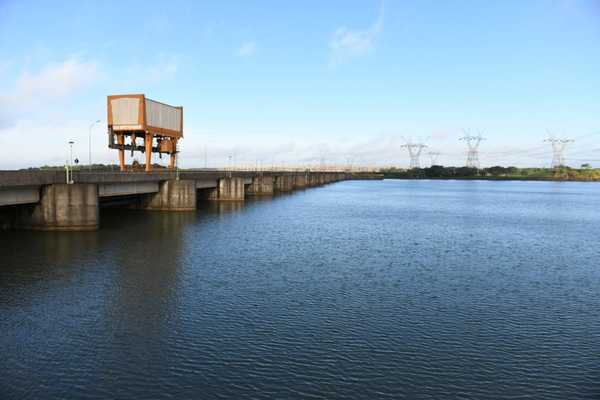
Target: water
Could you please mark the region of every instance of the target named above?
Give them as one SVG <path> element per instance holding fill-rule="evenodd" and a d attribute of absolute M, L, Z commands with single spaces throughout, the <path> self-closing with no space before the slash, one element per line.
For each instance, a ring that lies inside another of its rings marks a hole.
<path fill-rule="evenodd" d="M 195 213 L 162 213 L 103 209 L 101 231 L 89 233 L 0 232 L 0 399 L 206 398 L 394 398 L 427 399 L 454 398 L 494 398 L 579 399 L 600 397 L 600 246 L 599 184 L 587 183 L 418 181 L 386 181 L 382 182 L 345 182 L 265 200 L 234 204 L 206 205 Z"/>

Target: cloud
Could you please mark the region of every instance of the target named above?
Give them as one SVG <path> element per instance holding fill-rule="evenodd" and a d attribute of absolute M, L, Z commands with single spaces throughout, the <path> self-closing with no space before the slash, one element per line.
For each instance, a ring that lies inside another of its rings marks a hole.
<path fill-rule="evenodd" d="M 16 91 L 19 96 L 27 98 L 42 96 L 49 98 L 63 97 L 71 93 L 76 89 L 91 83 L 95 79 L 97 70 L 95 63 L 89 62 L 85 62 L 75 59 L 69 59 L 62 63 L 48 65 L 35 75 L 26 70 L 18 79 L 16 85 Z"/>
<path fill-rule="evenodd" d="M 53 103 L 67 96 L 84 87 L 91 85 L 98 78 L 98 68 L 96 62 L 86 61 L 73 57 L 61 63 L 54 63 L 48 64 L 36 72 L 25 70 L 19 75 L 12 89 L 8 89 L 4 94 L 0 94 L 0 129 L 13 125 L 21 114 L 43 103 Z"/>
<path fill-rule="evenodd" d="M 255 42 L 253 41 L 248 41 L 243 43 L 240 47 L 237 52 L 237 55 L 241 57 L 249 57 L 253 56 L 256 52 L 257 50 L 257 46 Z"/>
<path fill-rule="evenodd" d="M 15 169 L 46 165 L 62 165 L 68 156 L 68 147 L 67 142 L 71 140 L 75 141 L 73 154 L 83 162 L 87 162 L 88 150 L 88 128 L 90 121 L 86 119 L 50 118 L 32 118 L 25 117 L 17 119 L 12 126 L 5 128 L 0 135 L 0 147 L 16 149 L 16 151 L 6 152 L 0 160 L 0 169 Z M 102 130 L 97 127 L 92 132 L 92 159 L 96 162 L 115 162 L 116 155 L 107 148 L 105 136 Z M 22 143 L 34 141 L 36 145 L 24 147 Z"/>
<path fill-rule="evenodd" d="M 385 13 L 384 4 L 381 3 L 378 16 L 372 25 L 367 30 L 351 30 L 344 26 L 337 28 L 333 34 L 329 43 L 330 51 L 330 67 L 334 67 L 347 62 L 354 58 L 365 55 L 373 50 L 376 41 L 382 32 Z"/>

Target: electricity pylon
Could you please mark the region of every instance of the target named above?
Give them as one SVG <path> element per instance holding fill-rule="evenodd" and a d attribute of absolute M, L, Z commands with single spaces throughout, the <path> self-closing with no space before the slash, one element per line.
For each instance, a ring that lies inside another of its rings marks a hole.
<path fill-rule="evenodd" d="M 425 149 L 427 146 L 422 143 L 413 143 L 409 140 L 405 140 L 406 144 L 400 146 L 408 150 L 410 158 L 410 168 L 412 169 L 416 168 L 420 168 L 420 156 L 424 147 Z"/>
<path fill-rule="evenodd" d="M 549 137 L 543 142 L 549 142 L 552 146 L 553 151 L 552 168 L 558 168 L 565 165 L 563 153 L 568 143 L 574 142 L 574 140 L 566 138 L 558 138 L 553 135 L 548 131 Z"/>
<path fill-rule="evenodd" d="M 436 151 L 429 151 L 428 154 L 430 158 L 431 166 L 436 165 L 437 165 L 436 163 L 438 158 L 441 154 L 440 152 Z"/>
<path fill-rule="evenodd" d="M 462 140 L 466 142 L 468 147 L 468 152 L 467 157 L 466 166 L 472 168 L 479 168 L 480 165 L 479 160 L 479 146 L 482 140 L 486 140 L 482 136 L 482 132 L 478 130 L 477 135 L 471 134 L 470 130 L 464 129 L 462 130 L 466 134 L 458 140 Z"/>

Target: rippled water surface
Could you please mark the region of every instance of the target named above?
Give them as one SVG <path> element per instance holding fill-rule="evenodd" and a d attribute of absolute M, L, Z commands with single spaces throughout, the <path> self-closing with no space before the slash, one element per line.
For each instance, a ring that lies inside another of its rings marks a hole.
<path fill-rule="evenodd" d="M 0 399 L 207 398 L 407 398 L 411 399 L 490 398 L 582 399 L 600 397 L 600 184 L 584 183 L 413 181 L 345 182 L 243 204 L 206 204 L 194 213 L 167 213 L 103 209 L 101 231 L 86 233 L 0 232 Z"/>

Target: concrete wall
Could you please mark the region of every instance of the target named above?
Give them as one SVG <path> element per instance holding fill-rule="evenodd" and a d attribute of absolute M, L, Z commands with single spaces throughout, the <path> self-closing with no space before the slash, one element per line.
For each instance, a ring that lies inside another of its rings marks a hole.
<path fill-rule="evenodd" d="M 38 185 L 33 187 L 20 187 L 4 188 L 0 188 L 0 206 L 37 203 L 40 198 L 40 189 Z"/>
<path fill-rule="evenodd" d="M 122 200 L 119 205 L 132 206 L 132 199 L 136 208 L 151 210 L 180 211 L 196 210 L 198 198 L 222 201 L 243 201 L 246 193 L 250 195 L 268 195 L 277 192 L 288 192 L 298 188 L 316 186 L 343 179 L 352 179 L 350 175 L 342 173 L 300 172 L 234 172 L 231 177 L 218 172 L 196 172 L 180 173 L 185 179 L 171 179 L 170 173 L 92 173 L 86 174 L 80 171 L 75 177 L 77 183 L 69 185 L 61 182 L 51 183 L 44 182 L 65 178 L 62 174 L 57 172 L 37 174 L 33 172 L 4 173 L 0 170 L 0 229 L 15 228 L 50 230 L 91 230 L 99 228 L 99 198 Z M 94 179 L 98 182 L 83 183 Z M 18 179 L 25 176 L 25 182 Z"/>
<path fill-rule="evenodd" d="M 177 211 L 192 211 L 197 209 L 196 204 L 197 200 L 196 191 L 196 182 L 192 180 L 170 180 L 159 183 L 159 192 L 154 194 L 150 194 L 143 197 L 139 208 L 148 210 Z"/>
<path fill-rule="evenodd" d="M 252 178 L 252 183 L 247 186 L 246 194 L 251 195 L 272 195 L 274 191 L 274 181 L 272 176 L 268 175 L 269 176 L 262 175 L 258 175 Z"/>
<path fill-rule="evenodd" d="M 157 193 L 159 190 L 159 182 L 129 182 L 125 183 L 102 183 L 98 185 L 98 196 L 103 197 L 119 196 L 140 194 Z"/>
<path fill-rule="evenodd" d="M 19 208 L 16 219 L 16 226 L 23 229 L 72 231 L 93 230 L 98 229 L 99 219 L 98 196 L 97 185 L 91 184 L 55 184 L 42 187 L 40 200 L 38 204 L 31 206 L 24 206 Z"/>
<path fill-rule="evenodd" d="M 245 189 L 244 178 L 240 177 L 233 177 L 229 178 L 223 178 L 219 179 L 217 188 L 212 192 L 208 199 L 215 201 L 243 201 L 245 196 Z"/>
<path fill-rule="evenodd" d="M 74 183 L 92 183 L 96 184 L 111 183 L 121 183 L 158 182 L 167 180 L 176 179 L 178 175 L 181 180 L 191 180 L 209 182 L 215 182 L 219 179 L 229 177 L 242 177 L 246 180 L 245 184 L 251 184 L 250 179 L 264 172 L 245 171 L 199 170 L 181 170 L 178 174 L 173 171 L 167 171 L 137 172 L 129 171 L 125 172 L 109 171 L 96 171 L 90 172 L 82 168 L 73 172 Z M 0 188 L 23 187 L 27 186 L 31 187 L 61 183 L 65 183 L 65 170 L 36 170 L 34 171 L 0 171 Z M 305 172 L 294 172 L 275 171 L 263 173 L 267 175 L 297 175 L 305 174 Z M 323 175 L 327 172 L 309 172 L 310 176 Z"/>
<path fill-rule="evenodd" d="M 293 183 L 293 177 L 290 175 L 277 175 L 279 176 L 275 176 L 275 190 L 281 192 L 287 192 L 292 191 L 294 186 Z"/>
<path fill-rule="evenodd" d="M 219 180 L 216 179 L 212 180 L 196 180 L 196 187 L 197 189 L 201 189 L 216 188 L 218 185 L 218 181 Z"/>
<path fill-rule="evenodd" d="M 307 177 L 305 173 L 301 173 L 301 174 L 296 175 L 294 181 L 294 188 L 298 188 L 301 189 L 306 187 L 307 185 Z"/>

